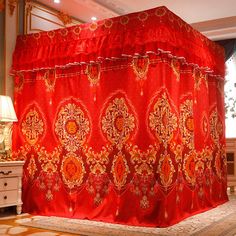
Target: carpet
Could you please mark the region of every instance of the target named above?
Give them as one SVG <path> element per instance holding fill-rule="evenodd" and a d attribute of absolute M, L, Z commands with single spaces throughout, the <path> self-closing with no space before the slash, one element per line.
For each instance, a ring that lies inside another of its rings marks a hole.
<path fill-rule="evenodd" d="M 226 203 L 206 212 L 190 217 L 175 225 L 165 228 L 152 228 L 122 225 L 86 220 L 72 219 L 57 217 L 36 216 L 28 218 L 16 220 L 16 222 L 22 225 L 27 226 L 50 230 L 54 230 L 69 233 L 91 236 L 103 236 L 107 235 L 112 236 L 166 236 L 181 235 L 189 236 L 187 235 L 202 236 L 232 236 L 236 235 L 236 197 L 234 196 Z"/>

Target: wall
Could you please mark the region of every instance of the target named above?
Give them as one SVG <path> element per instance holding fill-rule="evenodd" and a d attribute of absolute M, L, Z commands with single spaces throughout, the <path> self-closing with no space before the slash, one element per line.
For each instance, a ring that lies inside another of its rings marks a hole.
<path fill-rule="evenodd" d="M 12 76 L 11 78 L 10 73 L 10 72 L 12 61 L 12 55 L 14 51 L 15 46 L 16 38 L 18 34 L 18 19 L 19 17 L 18 4 L 22 2 L 22 1 L 16 2 L 18 1 L 9 0 L 5 2 L 5 36 L 4 53 L 5 57 L 4 60 L 4 64 L 5 76 L 4 75 L 5 80 L 5 84 L 4 93 L 9 96 L 13 97 L 13 86 L 14 88 Z"/>
<path fill-rule="evenodd" d="M 3 94 L 4 86 L 4 22 L 5 14 L 3 9 L 1 8 L 3 1 L 0 0 L 0 94 Z"/>

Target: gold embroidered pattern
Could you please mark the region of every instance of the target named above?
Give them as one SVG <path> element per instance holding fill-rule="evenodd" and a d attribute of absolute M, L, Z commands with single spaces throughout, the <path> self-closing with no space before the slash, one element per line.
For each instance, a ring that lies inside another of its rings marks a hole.
<path fill-rule="evenodd" d="M 32 154 L 28 164 L 27 168 L 29 176 L 29 177 L 32 181 L 34 178 L 35 173 L 37 169 L 37 168 L 34 157 Z"/>
<path fill-rule="evenodd" d="M 146 80 L 146 76 L 148 72 L 150 61 L 148 56 L 139 56 L 137 57 L 133 57 L 132 63 L 132 67 L 134 72 L 136 76 L 136 78 L 139 83 L 141 90 L 140 95 L 143 96 L 143 89 L 144 81 Z"/>
<path fill-rule="evenodd" d="M 166 13 L 166 9 L 159 7 L 161 8 L 157 8 L 155 12 L 155 15 L 159 17 L 161 17 L 165 15 Z"/>
<path fill-rule="evenodd" d="M 93 22 L 89 25 L 89 29 L 92 31 L 95 31 L 98 27 L 98 26 L 97 22 Z"/>
<path fill-rule="evenodd" d="M 99 205 L 102 201 L 104 195 L 108 193 L 108 187 L 110 182 L 109 178 L 107 174 L 107 170 L 106 169 L 109 162 L 109 156 L 110 148 L 106 147 L 108 148 L 103 147 L 102 151 L 100 153 L 96 153 L 90 148 L 86 151 L 87 161 L 88 166 L 89 165 L 90 169 L 89 178 L 88 176 L 87 185 L 87 189 L 89 193 L 94 195 L 94 203 L 95 205 Z"/>
<path fill-rule="evenodd" d="M 123 26 L 124 25 L 128 24 L 129 20 L 129 17 L 127 16 L 123 16 L 120 18 L 120 22 Z"/>
<path fill-rule="evenodd" d="M 178 165 L 179 171 L 181 167 L 182 169 L 182 164 L 181 166 L 182 162 L 183 152 L 183 148 L 184 148 L 182 144 L 181 145 L 179 144 L 174 143 L 176 142 L 172 142 L 170 146 L 170 150 L 175 154 L 175 159 L 178 163 Z"/>
<path fill-rule="evenodd" d="M 153 166 L 151 166 L 155 163 L 156 159 L 156 155 L 159 148 L 157 145 L 154 146 L 150 145 L 146 152 L 141 152 L 143 151 L 139 150 L 137 146 L 130 147 L 131 163 L 134 164 L 135 172 L 140 175 L 149 175 L 153 173 Z"/>
<path fill-rule="evenodd" d="M 180 105 L 180 132 L 183 143 L 190 149 L 193 149 L 194 147 L 194 129 L 193 110 L 193 101 L 188 99 L 186 101 Z"/>
<path fill-rule="evenodd" d="M 74 187 L 78 187 L 82 184 L 84 175 L 86 173 L 82 159 L 82 157 L 78 156 L 74 153 L 70 152 L 72 153 L 69 153 L 63 158 L 61 168 L 62 179 L 69 189 L 76 188 Z"/>
<path fill-rule="evenodd" d="M 132 65 L 133 69 L 134 72 L 137 77 L 137 80 L 146 79 L 146 77 L 149 67 L 150 61 L 148 56 L 141 56 L 137 57 L 133 57 Z"/>
<path fill-rule="evenodd" d="M 39 151 L 38 154 L 38 159 L 41 165 L 42 170 L 46 173 L 50 174 L 51 173 L 56 173 L 58 168 L 58 165 L 60 161 L 60 157 L 61 149 L 57 149 L 57 147 L 52 153 L 48 153 L 43 146 Z"/>
<path fill-rule="evenodd" d="M 176 79 L 179 83 L 180 79 L 180 61 L 174 58 L 171 60 L 171 67 L 173 71 L 176 76 Z"/>
<path fill-rule="evenodd" d="M 189 154 L 185 154 L 184 159 L 183 167 L 186 179 L 188 183 L 192 186 L 194 186 L 196 182 L 195 171 L 195 159 L 197 158 L 196 154 L 197 155 L 195 150 L 192 150 Z"/>
<path fill-rule="evenodd" d="M 148 13 L 146 12 L 142 12 L 138 15 L 138 19 L 143 22 L 147 20 L 148 16 Z"/>
<path fill-rule="evenodd" d="M 149 202 L 149 196 L 153 196 L 155 194 L 154 190 L 155 180 L 153 167 L 156 161 L 156 158 L 157 152 L 159 148 L 158 146 L 149 146 L 149 147 L 146 152 L 141 152 L 143 151 L 139 150 L 137 146 L 132 146 L 134 147 L 130 147 L 131 162 L 134 166 L 135 170 L 134 177 L 132 181 L 133 188 L 131 188 L 131 191 L 135 193 L 135 194 L 139 196 L 141 195 L 142 197 L 140 201 L 140 207 L 144 209 L 149 207 L 150 203 Z"/>
<path fill-rule="evenodd" d="M 81 28 L 78 26 L 76 26 L 76 28 L 75 26 L 73 30 L 74 34 L 79 35 L 81 31 Z"/>
<path fill-rule="evenodd" d="M 193 73 L 194 79 L 195 85 L 194 83 L 194 88 L 197 90 L 199 90 L 201 85 L 202 80 L 206 81 L 205 80 L 205 78 L 203 72 L 198 69 L 194 69 Z"/>
<path fill-rule="evenodd" d="M 111 28 L 113 24 L 113 21 L 110 19 L 105 19 L 104 24 L 105 27 L 107 28 Z"/>
<path fill-rule="evenodd" d="M 52 201 L 54 197 L 53 193 L 60 190 L 60 180 L 58 172 L 58 165 L 59 167 L 61 149 L 54 148 L 56 149 L 51 153 L 47 152 L 44 147 L 41 147 L 39 151 L 38 149 L 37 155 L 38 153 L 38 161 L 40 162 L 42 170 L 38 178 L 39 182 L 39 188 L 44 191 L 46 191 L 45 196 L 48 201 Z"/>
<path fill-rule="evenodd" d="M 203 160 L 204 160 L 206 164 L 206 168 L 211 169 L 212 164 L 211 163 L 213 159 L 213 152 L 209 147 L 205 147 L 205 149 L 203 149 L 200 155 Z"/>
<path fill-rule="evenodd" d="M 48 31 L 47 33 L 48 37 L 52 39 L 53 38 L 55 37 L 55 31 Z"/>
<path fill-rule="evenodd" d="M 64 146 L 66 150 L 70 152 L 74 152 L 80 148 L 83 145 L 87 138 L 90 131 L 90 123 L 86 113 L 85 113 L 84 109 L 81 104 L 78 104 L 78 105 L 74 102 L 65 105 L 61 107 L 57 115 L 57 118 L 55 124 L 55 132 L 61 144 Z"/>
<path fill-rule="evenodd" d="M 34 145 L 38 142 L 40 137 L 42 137 L 45 131 L 45 125 L 41 115 L 37 110 L 35 106 L 31 107 L 28 112 L 22 117 L 24 117 L 21 123 L 21 131 L 23 135 L 26 140 L 30 145 Z"/>
<path fill-rule="evenodd" d="M 32 34 L 35 39 L 38 40 L 41 36 L 41 34 L 37 32 L 37 33 Z"/>
<path fill-rule="evenodd" d="M 122 98 L 115 98 L 109 103 L 104 115 L 101 120 L 102 126 L 102 130 L 106 136 L 109 141 L 113 144 L 117 146 L 117 148 L 121 150 L 123 145 L 129 138 L 131 134 L 131 132 L 133 132 L 135 128 L 135 120 L 134 116 L 130 113 L 125 98 L 121 97 Z"/>
<path fill-rule="evenodd" d="M 88 64 L 85 72 L 87 74 L 88 78 L 89 81 L 91 86 L 97 85 L 99 83 L 100 79 L 100 77 L 101 67 L 99 63 L 91 63 L 93 64 Z"/>
<path fill-rule="evenodd" d="M 68 35 L 68 30 L 65 28 L 61 29 L 60 29 L 59 33 L 64 37 Z"/>
<path fill-rule="evenodd" d="M 154 105 L 151 110 L 152 110 L 149 114 L 148 118 L 149 122 L 149 126 L 150 130 L 154 133 L 155 137 L 159 140 L 159 142 L 163 143 L 166 148 L 168 146 L 167 145 L 171 140 L 172 139 L 174 134 L 173 134 L 177 128 L 177 118 L 175 114 L 173 112 L 166 93 L 163 93 L 162 95 L 157 101 Z"/>
<path fill-rule="evenodd" d="M 210 115 L 210 134 L 212 139 L 217 146 L 218 144 L 220 139 L 223 134 L 223 125 L 220 119 L 216 108 L 215 108 Z"/>
<path fill-rule="evenodd" d="M 207 116 L 205 112 L 204 111 L 203 116 L 201 120 L 201 129 L 205 140 L 207 139 L 209 131 L 209 126 Z"/>
<path fill-rule="evenodd" d="M 16 151 L 12 151 L 12 155 L 11 156 L 12 160 L 15 160 L 13 161 L 18 160 L 16 161 L 22 160 L 26 161 L 27 159 L 27 155 L 30 151 L 33 146 L 34 150 L 35 148 L 36 150 L 38 145 L 36 145 L 32 146 L 27 143 L 24 144 L 26 145 L 19 147 L 21 148 Z"/>
<path fill-rule="evenodd" d="M 101 152 L 100 153 L 96 153 L 92 150 L 91 146 L 86 153 L 87 159 L 87 163 L 90 167 L 90 171 L 95 175 L 100 174 L 104 174 L 106 171 L 106 165 L 108 164 L 109 160 L 108 155 L 109 157 L 109 153 L 108 150 L 111 151 L 110 149 L 103 147 Z"/>
<path fill-rule="evenodd" d="M 128 165 L 124 155 L 123 155 L 120 150 L 118 154 L 114 156 L 114 159 L 112 165 L 111 172 L 113 175 L 114 183 L 118 190 L 120 190 L 123 188 L 126 183 L 127 178 L 128 174 L 129 173 L 130 173 Z"/>
<path fill-rule="evenodd" d="M 171 184 L 173 180 L 173 175 L 175 171 L 175 169 L 171 159 L 170 154 L 166 153 L 168 152 L 166 150 L 165 153 L 160 155 L 159 164 L 158 163 L 157 173 L 159 173 L 161 181 L 161 183 L 165 189 L 166 191 L 168 188 Z"/>
<path fill-rule="evenodd" d="M 44 75 L 44 77 L 46 89 L 48 92 L 53 91 L 54 91 L 54 89 L 56 81 L 56 75 L 55 70 L 47 70 Z"/>

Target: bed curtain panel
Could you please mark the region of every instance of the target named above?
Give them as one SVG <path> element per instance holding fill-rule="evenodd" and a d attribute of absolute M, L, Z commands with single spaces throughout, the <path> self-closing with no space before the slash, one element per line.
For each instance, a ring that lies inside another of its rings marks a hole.
<path fill-rule="evenodd" d="M 228 200 L 226 192 L 226 158 L 225 151 L 223 90 L 224 78 L 224 52 L 222 48 L 202 35 L 165 7 L 159 7 L 154 9 L 113 18 L 52 31 L 19 36 L 13 57 L 13 66 L 15 107 L 19 122 L 14 125 L 13 140 L 13 159 L 25 159 L 23 182 L 23 211 L 33 214 L 62 216 L 134 225 L 163 227 L 171 225 L 189 216 L 212 208 Z"/>

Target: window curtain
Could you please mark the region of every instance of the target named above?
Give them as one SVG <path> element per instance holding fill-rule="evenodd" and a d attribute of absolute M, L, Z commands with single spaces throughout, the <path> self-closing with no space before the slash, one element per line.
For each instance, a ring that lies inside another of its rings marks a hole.
<path fill-rule="evenodd" d="M 165 227 L 174 224 L 187 217 L 212 208 L 228 200 L 226 192 L 226 162 L 225 149 L 223 87 L 224 79 L 224 54 L 223 49 L 200 34 L 164 6 L 150 10 L 68 28 L 18 37 L 14 55 L 12 71 L 15 83 L 15 107 L 19 122 L 14 124 L 13 141 L 13 159 L 25 159 L 23 182 L 23 211 L 37 215 L 53 215 L 134 225 Z"/>

